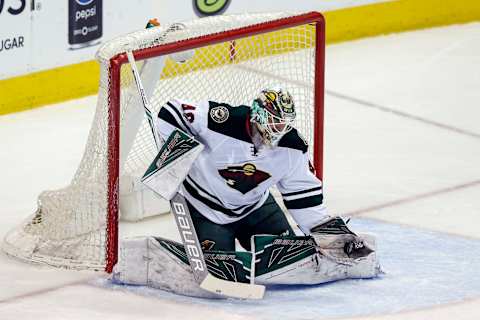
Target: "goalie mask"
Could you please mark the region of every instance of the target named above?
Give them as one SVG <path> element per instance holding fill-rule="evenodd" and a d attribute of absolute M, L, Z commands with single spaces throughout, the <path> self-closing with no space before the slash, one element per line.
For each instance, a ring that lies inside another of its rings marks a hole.
<path fill-rule="evenodd" d="M 264 143 L 268 145 L 274 145 L 279 141 L 281 137 L 292 129 L 292 125 L 296 115 L 294 103 L 291 95 L 286 90 L 280 89 L 263 89 L 253 103 L 251 109 L 251 120 L 256 126 L 262 136 Z"/>

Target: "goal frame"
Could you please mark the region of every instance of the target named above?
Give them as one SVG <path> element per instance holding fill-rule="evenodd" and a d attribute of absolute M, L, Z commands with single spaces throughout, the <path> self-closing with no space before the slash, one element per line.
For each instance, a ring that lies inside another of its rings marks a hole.
<path fill-rule="evenodd" d="M 137 61 L 220 43 L 246 37 L 307 24 L 315 24 L 315 63 L 314 86 L 314 105 L 313 161 L 317 177 L 323 179 L 324 95 L 325 53 L 325 20 L 322 14 L 318 12 L 310 12 L 304 14 L 261 23 L 249 26 L 175 42 L 132 51 L 136 61 Z M 107 213 L 106 260 L 105 272 L 111 273 L 118 257 L 119 224 L 120 142 L 120 96 L 121 66 L 129 62 L 125 52 L 115 56 L 109 60 L 109 89 L 108 112 L 108 154 Z"/>

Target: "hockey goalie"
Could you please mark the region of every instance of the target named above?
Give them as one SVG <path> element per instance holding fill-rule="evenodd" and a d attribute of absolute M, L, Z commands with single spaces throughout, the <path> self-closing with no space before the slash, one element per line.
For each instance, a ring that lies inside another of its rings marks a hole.
<path fill-rule="evenodd" d="M 342 218 L 328 214 L 323 200 L 322 183 L 315 175 L 309 158 L 308 145 L 293 125 L 296 115 L 294 99 L 285 88 L 272 87 L 262 90 L 250 105 L 232 106 L 226 103 L 207 101 L 198 103 L 175 99 L 164 104 L 153 123 L 159 141 L 165 141 L 162 150 L 167 148 L 170 153 L 168 160 L 162 151 L 153 162 L 173 165 L 182 159 L 184 151 L 200 147 L 193 158 L 183 164 L 185 176 L 172 176 L 173 168 L 163 165 L 165 174 L 155 181 L 157 167 L 149 168 L 143 182 L 170 200 L 174 194 L 181 194 L 188 211 L 209 273 L 215 277 L 234 283 L 269 285 L 274 284 L 316 284 L 350 278 L 373 278 L 380 273 L 374 236 L 352 232 Z M 112 277 L 115 282 L 149 286 L 191 296 L 216 297 L 221 295 L 203 289 L 195 279 L 184 244 L 157 237 L 139 237 L 124 240 L 121 244 L 119 260 Z M 282 196 L 284 205 L 300 230 L 295 233 L 284 212 L 270 192 L 271 187 L 276 187 Z"/>

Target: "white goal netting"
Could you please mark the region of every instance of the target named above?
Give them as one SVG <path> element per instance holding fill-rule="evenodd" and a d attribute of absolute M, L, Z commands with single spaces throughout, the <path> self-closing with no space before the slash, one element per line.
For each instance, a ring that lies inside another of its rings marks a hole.
<path fill-rule="evenodd" d="M 125 50 L 133 50 L 155 115 L 165 102 L 173 98 L 182 98 L 191 101 L 212 100 L 237 105 L 249 105 L 262 88 L 279 84 L 293 95 L 298 112 L 296 126 L 312 146 L 318 142 L 315 133 L 315 110 L 323 100 L 315 98 L 323 93 L 323 57 L 318 56 L 317 43 L 320 14 L 270 14 L 247 14 L 204 18 L 178 24 L 147 29 L 114 39 L 104 44 L 97 53 L 101 71 L 97 107 L 84 155 L 70 185 L 59 190 L 40 193 L 37 211 L 5 236 L 2 247 L 9 254 L 28 261 L 46 263 L 54 266 L 78 269 L 110 270 L 116 260 L 117 204 L 122 190 L 138 180 L 157 153 L 128 64 L 120 65 L 118 73 L 112 72 L 116 61 L 125 61 Z M 186 44 L 192 47 L 176 54 L 171 51 Z M 115 122 L 115 110 L 119 110 L 119 122 Z M 119 103 L 115 103 L 115 96 L 119 96 Z M 117 130 L 121 133 L 116 143 Z M 120 198 L 120 211 L 124 210 Z M 119 175 L 114 168 L 118 164 Z"/>

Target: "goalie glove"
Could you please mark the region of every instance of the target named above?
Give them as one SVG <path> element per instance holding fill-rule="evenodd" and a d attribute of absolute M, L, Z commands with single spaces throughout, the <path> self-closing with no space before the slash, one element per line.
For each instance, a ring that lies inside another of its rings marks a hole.
<path fill-rule="evenodd" d="M 200 154 L 204 147 L 203 145 L 192 137 L 180 130 L 175 129 L 170 135 L 164 143 L 156 156 L 143 176 L 141 180 L 146 186 L 165 199 L 169 200 L 173 198 L 189 171 L 194 161 Z"/>
<path fill-rule="evenodd" d="M 311 235 L 314 239 L 318 247 L 320 252 L 329 254 L 338 258 L 343 258 L 356 259 L 368 256 L 375 251 L 366 243 L 362 237 L 357 235 L 348 228 L 347 224 L 349 220 L 346 222 L 340 217 L 330 217 L 325 221 L 311 229 Z"/>

